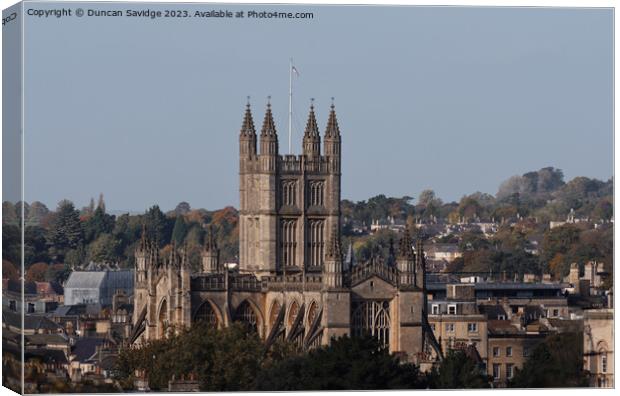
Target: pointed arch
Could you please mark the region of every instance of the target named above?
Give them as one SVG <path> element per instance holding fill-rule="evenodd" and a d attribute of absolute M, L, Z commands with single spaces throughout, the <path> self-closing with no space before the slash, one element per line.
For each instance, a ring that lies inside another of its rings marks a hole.
<path fill-rule="evenodd" d="M 259 311 L 246 299 L 236 309 L 234 317 L 234 321 L 236 321 L 244 324 L 249 331 L 253 331 L 260 334 L 260 326 L 262 322 Z"/>
<path fill-rule="evenodd" d="M 214 329 L 219 328 L 223 326 L 223 322 L 222 317 L 216 305 L 209 300 L 205 300 L 195 311 L 193 315 L 193 322 L 198 323 L 205 323 L 209 327 Z"/>

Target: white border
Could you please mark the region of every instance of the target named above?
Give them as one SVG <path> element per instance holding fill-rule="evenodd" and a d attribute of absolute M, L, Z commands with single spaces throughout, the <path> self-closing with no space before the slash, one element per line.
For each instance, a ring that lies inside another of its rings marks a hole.
<path fill-rule="evenodd" d="M 194 2 L 171 0 L 135 0 L 134 3 L 199 3 L 232 4 L 300 4 L 327 5 L 376 5 L 380 6 L 399 5 L 448 6 L 515 7 L 574 7 L 593 8 L 597 7 L 614 8 L 614 141 L 614 178 L 618 173 L 619 165 L 615 160 L 618 144 L 615 138 L 615 121 L 618 110 L 615 98 L 618 91 L 618 83 L 615 77 L 618 71 L 618 65 L 616 58 L 618 39 L 618 32 L 615 28 L 615 12 L 616 2 L 609 0 L 509 0 L 498 1 L 494 0 L 478 0 L 474 1 L 460 0 L 391 1 L 379 0 L 318 0 L 310 1 L 290 0 L 286 1 L 276 0 L 267 1 L 249 0 L 212 1 Z M 555 394 L 565 396 L 580 395 L 584 392 L 594 392 L 598 394 L 611 395 L 614 390 L 610 388 L 606 390 L 587 388 L 586 389 L 548 390 L 530 390 L 526 391 L 528 395 L 545 394 Z M 0 0 L 2 10 L 18 2 L 13 0 Z M 616 183 L 614 183 L 614 208 L 618 207 L 619 200 Z M 516 395 L 519 390 L 492 390 L 504 394 Z M 13 395 L 14 393 L 5 388 L 0 388 L 0 395 Z M 319 395 L 337 395 L 343 392 L 320 392 Z M 614 247 L 618 245 L 618 234 L 614 228 Z M 434 394 L 447 394 L 455 391 L 433 391 Z M 618 257 L 618 251 L 614 248 L 614 267 Z M 614 279 L 616 285 L 619 278 L 616 268 Z M 614 368 L 618 367 L 617 351 L 616 350 Z M 382 391 L 373 393 L 382 394 L 392 393 L 396 391 Z M 87 1 L 71 0 L 66 0 L 63 2 L 78 2 L 87 3 Z M 277 393 L 245 393 L 256 395 L 275 394 Z M 489 391 L 483 390 L 471 390 L 475 394 Z M 2 99 L 0 94 L 0 116 L 2 111 Z M 299 394 L 312 394 L 315 392 L 295 392 Z M 350 394 L 362 394 L 367 392 L 346 392 Z M 30 3 L 37 2 L 45 2 L 50 3 L 50 1 L 25 1 Z M 616 319 L 615 324 L 616 334 L 619 327 Z M 106 1 L 111 3 L 116 2 L 127 3 L 127 1 Z M 0 50 L 0 66 L 2 63 L 2 56 Z M 615 383 L 617 383 L 617 373 L 615 373 Z M 2 165 L 0 161 L 0 176 L 2 169 Z M 0 196 L 2 186 L 0 182 Z M 0 149 L 2 144 L 0 139 Z M 424 392 L 420 390 L 416 392 Z"/>

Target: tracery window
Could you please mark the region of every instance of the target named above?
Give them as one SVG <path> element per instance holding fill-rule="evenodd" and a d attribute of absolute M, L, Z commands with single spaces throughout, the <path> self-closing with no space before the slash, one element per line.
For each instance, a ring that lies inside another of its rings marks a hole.
<path fill-rule="evenodd" d="M 307 246 L 308 262 L 310 266 L 319 267 L 323 265 L 324 255 L 324 247 L 325 243 L 324 238 L 324 220 L 310 220 L 308 223 L 308 237 Z"/>
<path fill-rule="evenodd" d="M 385 347 L 389 347 L 390 320 L 389 311 L 389 301 L 361 301 L 353 304 L 352 324 L 354 336 L 370 335 L 378 339 L 379 343 Z"/>
<path fill-rule="evenodd" d="M 195 313 L 194 320 L 196 323 L 201 322 L 205 324 L 211 328 L 218 328 L 218 319 L 216 314 L 213 308 L 209 302 L 205 301 L 199 308 Z"/>
<path fill-rule="evenodd" d="M 235 315 L 235 321 L 238 321 L 244 324 L 249 331 L 258 332 L 258 320 L 256 315 L 253 309 L 247 301 L 244 301 L 237 309 Z"/>
<path fill-rule="evenodd" d="M 296 265 L 296 228 L 297 220 L 289 219 L 281 219 L 281 240 L 280 244 L 281 260 L 282 265 L 288 267 Z"/>

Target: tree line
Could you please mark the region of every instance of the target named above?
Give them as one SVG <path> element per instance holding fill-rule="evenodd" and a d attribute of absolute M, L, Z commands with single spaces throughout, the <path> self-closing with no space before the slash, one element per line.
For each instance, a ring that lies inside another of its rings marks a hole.
<path fill-rule="evenodd" d="M 271 391 L 338 390 L 417 389 L 445 389 L 488 388 L 492 386 L 492 380 L 481 363 L 462 350 L 451 350 L 446 352 L 444 359 L 427 372 L 422 372 L 418 366 L 402 361 L 371 337 L 343 337 L 331 340 L 330 345 L 304 351 L 291 344 L 281 340 L 268 349 L 255 332 L 248 332 L 243 325 L 236 323 L 227 328 L 214 329 L 200 323 L 167 338 L 148 342 L 140 347 L 126 347 L 120 351 L 113 374 L 125 390 L 132 390 L 137 373 L 147 379 L 151 390 L 166 390 L 171 379 L 196 378 L 201 391 Z M 569 333 L 553 335 L 536 347 L 522 368 L 507 385 L 518 388 L 537 387 L 568 387 L 587 386 L 588 373 L 582 370 L 579 335 Z"/>

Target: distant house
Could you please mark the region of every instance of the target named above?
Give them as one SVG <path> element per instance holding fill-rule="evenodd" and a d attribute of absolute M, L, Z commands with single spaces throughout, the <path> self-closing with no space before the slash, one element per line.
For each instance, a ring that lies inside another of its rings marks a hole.
<path fill-rule="evenodd" d="M 406 226 L 406 222 L 401 219 L 396 219 L 391 216 L 386 217 L 388 218 L 373 220 L 370 228 L 372 233 L 385 229 L 391 230 L 396 232 L 400 232 L 405 230 Z"/>
<path fill-rule="evenodd" d="M 112 305 L 112 297 L 117 290 L 122 290 L 128 295 L 133 295 L 134 279 L 133 270 L 125 270 L 113 271 L 105 270 L 103 271 L 76 271 L 72 272 L 65 285 L 64 296 L 65 305 L 92 304 L 99 304 L 104 307 Z"/>
<path fill-rule="evenodd" d="M 436 244 L 430 244 L 425 246 L 425 252 L 428 259 L 433 260 L 445 260 L 449 262 L 457 258 L 462 256 L 457 244 L 434 243 Z"/>

